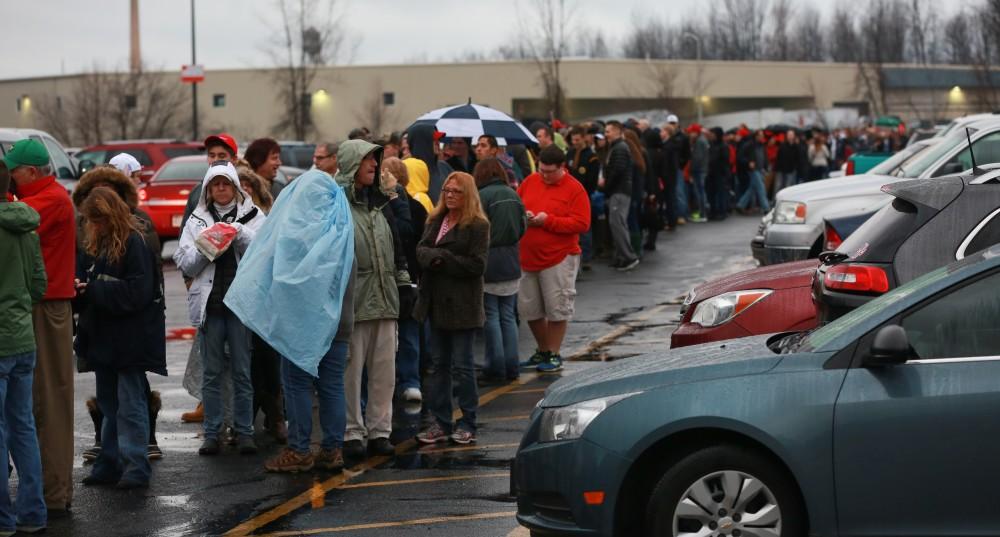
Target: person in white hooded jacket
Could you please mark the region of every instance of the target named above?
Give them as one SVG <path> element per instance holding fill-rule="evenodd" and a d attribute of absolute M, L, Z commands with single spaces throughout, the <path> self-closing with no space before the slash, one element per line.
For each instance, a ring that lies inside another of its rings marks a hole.
<path fill-rule="evenodd" d="M 216 455 L 220 449 L 218 434 L 223 415 L 221 388 L 225 361 L 229 359 L 233 390 L 233 419 L 240 454 L 254 454 L 257 450 L 253 440 L 250 332 L 222 301 L 236 274 L 238 264 L 265 219 L 264 213 L 254 205 L 250 196 L 242 189 L 235 167 L 226 160 L 212 163 L 203 180 L 201 198 L 184 227 L 173 259 L 184 275 L 193 280 L 188 292 L 188 306 L 191 323 L 199 330 L 204 371 L 202 391 L 204 410 L 204 442 L 198 452 L 203 455 Z M 212 260 L 205 256 L 195 243 L 204 231 L 219 222 L 229 223 L 238 232 L 227 248 Z"/>

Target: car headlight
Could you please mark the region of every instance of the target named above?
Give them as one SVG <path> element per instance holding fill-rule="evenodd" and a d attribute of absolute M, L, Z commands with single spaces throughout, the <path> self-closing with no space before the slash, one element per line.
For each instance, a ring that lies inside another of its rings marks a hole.
<path fill-rule="evenodd" d="M 806 203 L 790 201 L 778 201 L 774 211 L 773 222 L 780 224 L 800 224 L 805 223 L 806 217 Z"/>
<path fill-rule="evenodd" d="M 703 301 L 697 305 L 690 321 L 705 327 L 713 327 L 727 322 L 770 294 L 772 290 L 747 290 L 721 294 Z"/>
<path fill-rule="evenodd" d="M 606 409 L 617 402 L 642 392 L 635 392 L 585 401 L 562 407 L 545 408 L 541 419 L 540 442 L 547 442 L 576 439 L 580 437 L 592 421 Z"/>

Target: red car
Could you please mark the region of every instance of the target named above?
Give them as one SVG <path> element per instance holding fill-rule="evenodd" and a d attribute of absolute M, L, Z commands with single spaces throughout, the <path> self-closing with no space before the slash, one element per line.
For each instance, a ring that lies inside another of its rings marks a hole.
<path fill-rule="evenodd" d="M 191 190 L 203 180 L 209 165 L 203 154 L 192 156 L 184 156 L 171 159 L 162 166 L 153 177 L 139 186 L 139 207 L 150 215 L 160 239 L 171 239 L 179 237 L 184 210 Z"/>
<path fill-rule="evenodd" d="M 169 140 L 128 140 L 124 141 L 113 141 L 85 148 L 75 154 L 80 164 L 82 172 L 99 165 L 108 163 L 112 157 L 120 153 L 127 153 L 136 158 L 143 167 L 140 178 L 144 181 L 148 181 L 163 164 L 175 157 L 204 154 L 204 145 L 200 143 Z"/>
<path fill-rule="evenodd" d="M 807 330 L 818 326 L 818 315 L 811 293 L 812 281 L 819 263 L 816 259 L 760 267 L 739 273 L 706 283 L 692 290 L 684 301 L 681 324 L 671 337 L 671 348 L 778 332 Z"/>

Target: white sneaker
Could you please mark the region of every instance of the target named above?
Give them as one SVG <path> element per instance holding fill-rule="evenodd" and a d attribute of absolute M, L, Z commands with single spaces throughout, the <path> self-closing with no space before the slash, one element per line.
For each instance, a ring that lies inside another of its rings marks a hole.
<path fill-rule="evenodd" d="M 422 402 L 422 394 L 418 388 L 411 387 L 404 390 L 402 395 L 404 400 L 408 402 Z"/>

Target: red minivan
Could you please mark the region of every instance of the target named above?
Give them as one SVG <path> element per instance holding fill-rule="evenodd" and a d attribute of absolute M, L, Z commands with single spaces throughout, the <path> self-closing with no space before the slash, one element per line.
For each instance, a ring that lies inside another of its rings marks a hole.
<path fill-rule="evenodd" d="M 148 181 L 160 167 L 172 158 L 191 155 L 204 155 L 204 145 L 199 142 L 188 142 L 177 140 L 158 140 L 135 140 L 111 141 L 85 148 L 74 155 L 80 163 L 81 173 L 85 172 L 89 169 L 109 162 L 111 158 L 121 153 L 127 153 L 135 157 L 143 167 L 141 174 L 141 181 Z"/>

